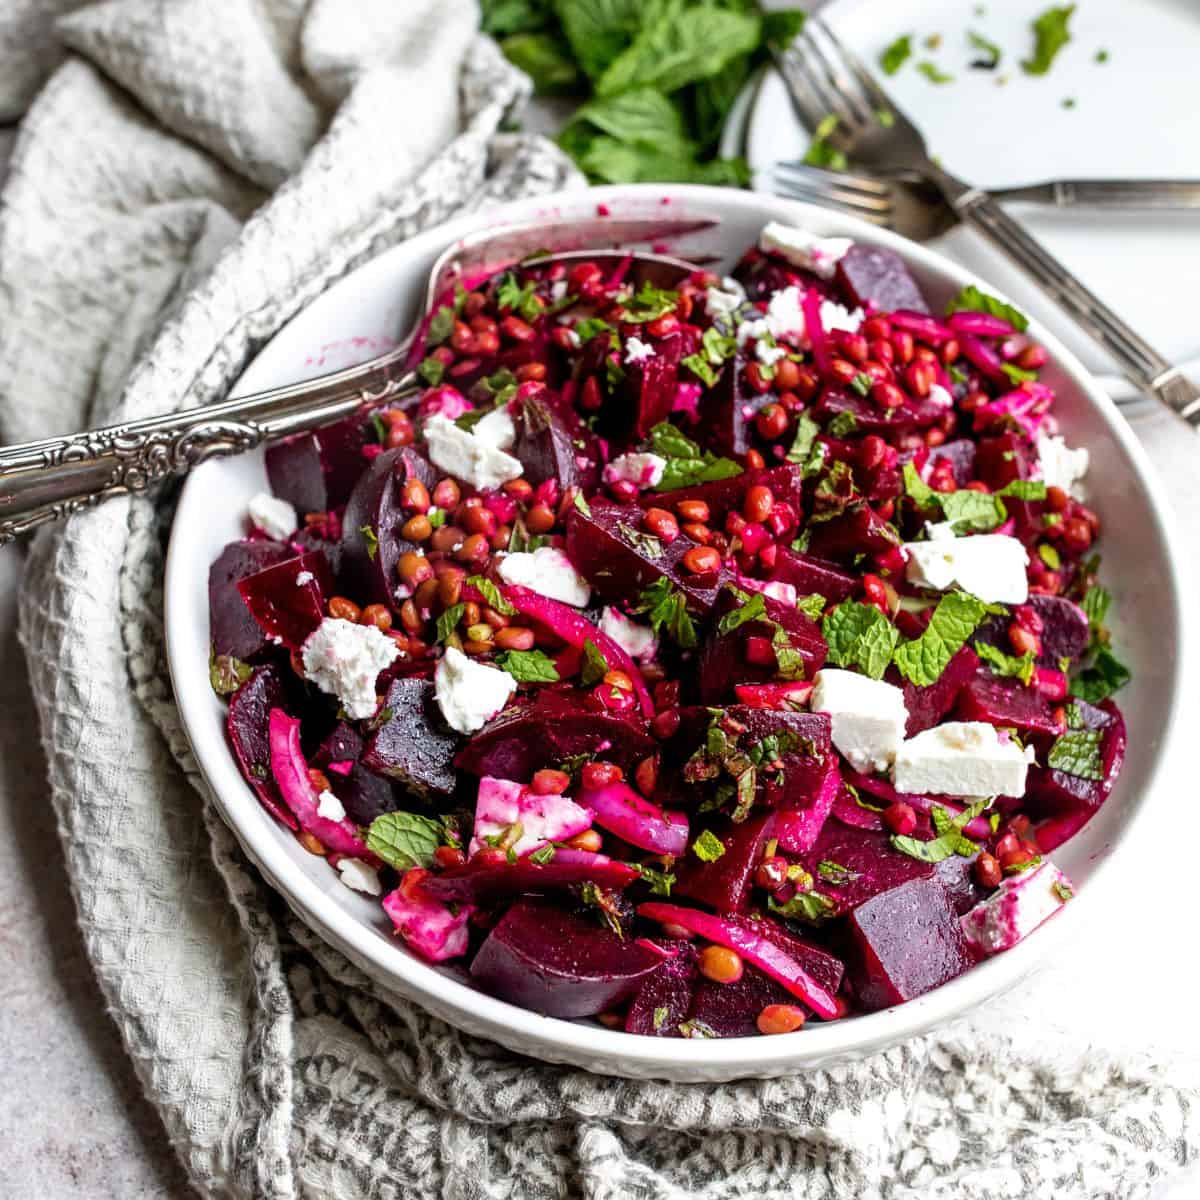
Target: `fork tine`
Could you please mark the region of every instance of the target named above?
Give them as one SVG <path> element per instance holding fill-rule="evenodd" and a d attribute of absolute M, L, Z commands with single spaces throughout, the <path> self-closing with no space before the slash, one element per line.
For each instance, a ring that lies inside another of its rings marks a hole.
<path fill-rule="evenodd" d="M 823 208 L 841 211 L 883 228 L 891 228 L 891 209 L 886 212 L 865 210 L 854 205 L 840 202 L 824 193 L 816 193 L 790 181 L 776 179 L 774 189 L 777 194 Z"/>
<path fill-rule="evenodd" d="M 840 125 L 850 128 L 858 124 L 858 118 L 851 112 L 837 88 L 831 85 L 827 74 L 816 60 L 802 36 L 782 56 L 792 86 L 790 90 L 801 109 L 801 118 L 811 132 L 815 132 L 822 120 L 831 115 L 837 117 Z M 800 92 L 804 92 L 806 103 L 801 104 Z"/>
<path fill-rule="evenodd" d="M 791 187 L 802 189 L 811 194 L 828 197 L 832 202 L 862 213 L 890 213 L 894 205 L 890 196 L 881 196 L 841 189 L 835 186 L 830 186 L 803 173 L 780 170 L 777 164 L 772 173 L 774 178 Z"/>
<path fill-rule="evenodd" d="M 889 98 L 857 55 L 843 44 L 826 22 L 819 20 L 812 23 L 824 36 L 830 46 L 853 76 L 867 100 L 873 113 L 880 111 L 887 111 L 895 114 L 897 110 Z"/>
<path fill-rule="evenodd" d="M 778 173 L 791 175 L 808 181 L 815 187 L 828 187 L 859 195 L 868 199 L 881 199 L 890 202 L 892 189 L 888 182 L 850 173 L 827 171 L 829 170 L 797 160 L 776 162 L 772 168 Z"/>
<path fill-rule="evenodd" d="M 819 22 L 814 22 L 805 40 L 814 58 L 819 61 L 831 88 L 841 96 L 844 107 L 852 111 L 855 123 L 860 125 L 875 121 L 875 107 L 871 102 L 870 94 L 864 91 L 860 80 L 845 60 L 838 43 L 828 44 L 828 28 Z"/>

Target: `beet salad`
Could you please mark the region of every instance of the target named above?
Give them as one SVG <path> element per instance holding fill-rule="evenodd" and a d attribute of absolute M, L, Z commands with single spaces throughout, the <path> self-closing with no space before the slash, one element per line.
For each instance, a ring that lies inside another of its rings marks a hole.
<path fill-rule="evenodd" d="M 554 262 L 541 255 L 446 296 L 424 324 L 416 360 L 425 388 L 410 403 L 275 444 L 266 455 L 271 489 L 249 503 L 249 536 L 228 546 L 210 569 L 212 686 L 227 699 L 231 749 L 262 805 L 350 888 L 375 898 L 413 954 L 461 968 L 482 991 L 548 1016 L 589 1018 L 645 1036 L 721 1037 L 780 1033 L 909 1001 L 1022 940 L 1073 898 L 1072 883 L 1049 857 L 1103 805 L 1122 766 L 1126 727 L 1111 695 L 1128 680 L 1105 626 L 1111 595 L 1097 579 L 1099 520 L 1086 503 L 1087 454 L 1058 435 L 1043 351 L 1016 308 L 971 286 L 937 314 L 893 252 L 771 223 L 728 278 L 701 271 L 657 287 L 629 260 Z"/>

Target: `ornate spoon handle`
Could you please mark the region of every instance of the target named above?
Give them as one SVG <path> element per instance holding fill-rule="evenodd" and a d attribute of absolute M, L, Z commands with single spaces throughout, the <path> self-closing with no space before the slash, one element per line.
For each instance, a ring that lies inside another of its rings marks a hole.
<path fill-rule="evenodd" d="M 400 347 L 367 362 L 327 376 L 183 412 L 0 449 L 0 546 L 46 522 L 58 520 L 114 496 L 141 492 L 173 475 L 179 475 L 210 458 L 244 453 L 271 439 L 316 428 L 413 393 L 421 386 L 414 372 L 395 373 L 406 356 L 406 347 Z"/>

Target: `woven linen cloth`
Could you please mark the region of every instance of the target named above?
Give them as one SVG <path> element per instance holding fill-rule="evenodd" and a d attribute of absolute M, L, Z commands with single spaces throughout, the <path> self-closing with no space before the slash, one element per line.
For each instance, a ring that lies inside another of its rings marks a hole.
<path fill-rule="evenodd" d="M 1013 1023 L 985 1016 L 832 1069 L 776 1081 L 687 1086 L 606 1078 L 522 1058 L 461 1033 L 381 991 L 295 919 L 258 876 L 215 813 L 182 734 L 162 655 L 161 574 L 170 500 L 120 499 L 37 537 L 22 586 L 21 622 L 70 880 L 87 949 L 137 1072 L 197 1190 L 206 1196 L 263 1199 L 578 1197 L 606 1200 L 862 1197 L 892 1200 L 1137 1197 L 1196 1154 L 1200 1125 L 1196 1091 L 1171 1082 L 1162 1065 L 1053 1038 L 1012 1040 Z M 478 33 L 474 4 L 432 0 L 117 0 L 80 6 L 19 0 L 53 73 L 26 113 L 0 210 L 0 423 L 9 440 L 201 404 L 221 397 L 256 348 L 337 277 L 381 250 L 459 211 L 583 182 L 548 141 L 500 131 L 527 99 L 528 85 Z M 18 109 L 33 86 L 0 60 L 1 100 Z M 28 15 L 74 7 L 52 30 Z M 10 56 L 16 19 L 0 31 L 0 53 Z"/>

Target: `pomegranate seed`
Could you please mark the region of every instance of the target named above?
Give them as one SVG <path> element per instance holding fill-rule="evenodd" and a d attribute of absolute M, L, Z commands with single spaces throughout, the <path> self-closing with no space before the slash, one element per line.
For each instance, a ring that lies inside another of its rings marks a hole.
<path fill-rule="evenodd" d="M 763 407 L 755 417 L 755 427 L 760 436 L 766 440 L 773 441 L 781 437 L 788 427 L 789 421 L 787 410 L 781 405 L 777 403 L 770 403 Z"/>
<path fill-rule="evenodd" d="M 665 337 L 678 331 L 680 324 L 679 318 L 672 312 L 647 323 L 645 327 L 647 333 L 653 337 Z"/>
<path fill-rule="evenodd" d="M 915 349 L 915 344 L 911 333 L 906 330 L 895 330 L 891 335 L 891 342 L 897 359 L 903 364 L 907 364 L 912 361 Z"/>
<path fill-rule="evenodd" d="M 906 368 L 904 375 L 906 385 L 911 393 L 919 398 L 923 399 L 928 397 L 936 378 L 933 368 L 926 362 L 915 361 Z"/>
<path fill-rule="evenodd" d="M 772 381 L 764 374 L 762 366 L 756 362 L 751 362 L 744 369 L 744 378 L 748 387 L 757 394 L 765 394 L 772 390 Z"/>
<path fill-rule="evenodd" d="M 873 402 L 881 409 L 888 411 L 900 408 L 905 402 L 905 395 L 896 384 L 886 381 L 874 383 L 870 390 L 870 396 Z"/>
<path fill-rule="evenodd" d="M 1035 656 L 1041 654 L 1041 642 L 1037 635 L 1013 623 L 1009 628 L 1008 635 L 1010 643 L 1016 654 L 1021 655 L 1032 652 Z"/>
<path fill-rule="evenodd" d="M 992 889 L 998 887 L 1002 879 L 1002 870 L 1000 864 L 994 856 L 986 852 L 981 852 L 974 863 L 974 875 L 979 885 L 985 888 Z"/>
<path fill-rule="evenodd" d="M 785 357 L 775 364 L 775 384 L 777 389 L 782 392 L 793 392 L 799 383 L 800 379 L 800 365 Z"/>
<path fill-rule="evenodd" d="M 510 341 L 525 342 L 531 341 L 535 337 L 536 331 L 532 325 L 518 317 L 510 314 L 501 321 L 500 326 L 501 331 Z"/>
<path fill-rule="evenodd" d="M 883 438 L 876 434 L 868 434 L 860 442 L 857 453 L 858 465 L 864 470 L 871 470 L 881 465 L 887 449 L 887 445 Z"/>
<path fill-rule="evenodd" d="M 844 386 L 848 386 L 856 379 L 860 372 L 856 364 L 844 358 L 834 358 L 829 365 L 828 373 L 833 380 Z"/>
<path fill-rule="evenodd" d="M 635 771 L 634 780 L 638 790 L 646 797 L 652 797 L 657 785 L 659 766 L 657 756 L 651 755 L 640 761 Z"/>
<path fill-rule="evenodd" d="M 912 834 L 916 827 L 917 821 L 915 812 L 911 805 L 901 801 L 896 801 L 889 805 L 883 812 L 881 818 L 885 826 L 894 834 L 902 836 L 907 836 Z"/>

